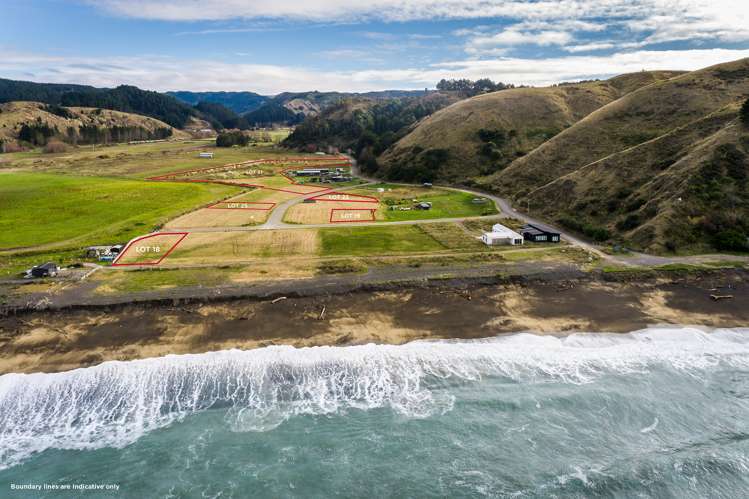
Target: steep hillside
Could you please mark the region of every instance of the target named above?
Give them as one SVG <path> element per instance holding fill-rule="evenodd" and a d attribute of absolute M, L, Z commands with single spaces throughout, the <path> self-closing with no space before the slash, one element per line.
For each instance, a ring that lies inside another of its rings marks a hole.
<path fill-rule="evenodd" d="M 166 93 L 188 104 L 194 106 L 202 102 L 207 102 L 222 105 L 238 114 L 242 114 L 256 110 L 270 100 L 270 98 L 253 92 L 201 92 L 179 91 L 166 92 Z"/>
<path fill-rule="evenodd" d="M 171 137 L 175 138 L 188 137 L 185 133 L 175 129 L 163 122 L 144 116 L 116 111 L 91 108 L 51 106 L 34 102 L 12 102 L 0 104 L 0 140 L 6 143 L 15 142 L 19 139 L 38 145 L 43 145 L 50 139 L 54 137 L 66 142 L 86 143 L 97 142 L 111 142 L 135 140 L 150 140 Z"/>
<path fill-rule="evenodd" d="M 518 197 L 523 196 L 529 191 L 592 162 L 660 136 L 676 128 L 697 120 L 728 105 L 739 101 L 749 93 L 749 60 L 745 59 L 693 72 L 647 86 L 633 92 L 597 111 L 526 156 L 517 160 L 505 170 L 495 175 L 490 182 L 493 186 Z"/>
<path fill-rule="evenodd" d="M 510 89 L 481 95 L 455 103 L 425 119 L 379 158 L 380 175 L 401 180 L 438 180 L 463 183 L 475 177 L 497 172 L 594 111 L 633 90 L 680 74 L 673 72 L 643 72 L 601 81 L 562 85 L 545 88 L 526 88 Z"/>
<path fill-rule="evenodd" d="M 686 74 L 636 90 L 596 111 L 498 173 L 479 182 L 483 186 L 512 197 L 535 213 L 601 240 L 612 238 L 648 250 L 688 250 L 712 247 L 729 250 L 732 245 L 725 241 L 732 238 L 736 241 L 749 231 L 749 206 L 747 202 L 746 179 L 748 170 L 749 133 L 738 117 L 740 108 L 749 92 L 749 58 Z"/>

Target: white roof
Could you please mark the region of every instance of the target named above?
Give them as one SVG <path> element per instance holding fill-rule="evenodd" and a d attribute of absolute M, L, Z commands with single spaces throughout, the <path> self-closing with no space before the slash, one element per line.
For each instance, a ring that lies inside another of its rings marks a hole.
<path fill-rule="evenodd" d="M 505 237 L 522 239 L 523 237 L 522 235 L 503 225 L 499 224 L 495 224 L 492 228 L 492 233 L 497 235 L 493 237 L 501 237 L 499 236 Z"/>

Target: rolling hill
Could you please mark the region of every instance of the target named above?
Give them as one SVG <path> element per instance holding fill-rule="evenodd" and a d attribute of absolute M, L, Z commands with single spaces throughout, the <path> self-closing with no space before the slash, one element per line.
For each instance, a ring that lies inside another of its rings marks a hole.
<path fill-rule="evenodd" d="M 123 85 L 112 89 L 78 85 L 67 85 L 40 83 L 0 79 L 0 103 L 16 101 L 33 101 L 55 105 L 100 108 L 144 115 L 160 120 L 176 128 L 183 128 L 189 121 L 191 117 L 199 114 L 195 109 L 171 96 L 152 91 L 142 90 L 136 87 Z"/>
<path fill-rule="evenodd" d="M 177 138 L 188 138 L 187 134 L 153 118 L 124 112 L 94 108 L 50 106 L 46 104 L 35 102 L 11 102 L 0 104 L 0 142 L 14 142 L 19 139 L 19 135 L 33 133 L 35 145 L 44 145 L 49 139 L 54 137 L 66 142 L 90 143 L 91 141 L 102 142 L 119 142 L 133 140 L 147 140 L 170 137 Z M 49 133 L 41 131 L 49 129 Z"/>
<path fill-rule="evenodd" d="M 545 88 L 518 88 L 489 93 L 456 102 L 423 120 L 379 158 L 380 175 L 400 180 L 438 180 L 457 183 L 464 183 L 476 177 L 491 174 L 504 168 L 518 158 L 526 154 L 597 109 L 640 87 L 670 78 L 678 72 L 643 72 L 601 81 L 561 85 Z"/>
<path fill-rule="evenodd" d="M 746 245 L 746 235 L 749 231 L 749 199 L 746 180 L 749 173 L 749 130 L 738 118 L 739 110 L 749 93 L 749 58 L 677 76 L 642 87 L 599 109 L 492 176 L 478 180 L 479 185 L 511 197 L 539 214 L 599 239 L 612 238 L 650 251 L 717 249 L 740 249 Z"/>

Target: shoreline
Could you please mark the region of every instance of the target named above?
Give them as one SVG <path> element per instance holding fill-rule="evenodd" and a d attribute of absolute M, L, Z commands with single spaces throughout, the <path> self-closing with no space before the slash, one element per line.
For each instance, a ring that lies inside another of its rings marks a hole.
<path fill-rule="evenodd" d="M 311 288 L 294 296 L 263 293 L 239 297 L 231 295 L 169 299 L 101 305 L 85 304 L 56 309 L 7 311 L 0 318 L 0 374 L 15 372 L 54 372 L 95 365 L 108 360 L 125 360 L 232 349 L 252 349 L 271 345 L 314 346 L 328 345 L 397 344 L 426 339 L 475 339 L 528 331 L 540 334 L 568 334 L 578 332 L 629 332 L 656 325 L 675 324 L 716 328 L 749 326 L 749 272 L 742 270 L 725 270 L 695 273 L 659 273 L 651 275 L 602 275 L 563 273 L 540 276 L 502 276 L 447 279 L 405 283 L 366 284 L 347 288 L 326 286 Z M 716 289 L 734 298 L 716 301 L 709 297 Z"/>

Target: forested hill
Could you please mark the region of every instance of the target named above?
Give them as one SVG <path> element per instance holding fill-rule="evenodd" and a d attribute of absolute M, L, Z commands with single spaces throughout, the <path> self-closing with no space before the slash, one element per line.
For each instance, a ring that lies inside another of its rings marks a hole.
<path fill-rule="evenodd" d="M 0 103 L 16 101 L 35 101 L 53 105 L 89 107 L 114 110 L 143 115 L 157 119 L 177 128 L 183 128 L 192 116 L 197 116 L 198 112 L 188 105 L 171 96 L 157 92 L 144 90 L 131 86 L 121 86 L 111 89 L 77 85 L 38 83 L 0 79 Z"/>
<path fill-rule="evenodd" d="M 179 91 L 166 92 L 166 93 L 188 104 L 194 106 L 202 102 L 220 104 L 225 107 L 238 114 L 242 114 L 254 111 L 264 105 L 271 98 L 252 92 L 243 91 L 241 92 L 201 92 Z"/>
<path fill-rule="evenodd" d="M 308 117 L 285 141 L 286 146 L 309 149 L 322 149 L 330 147 L 341 149 L 353 149 L 365 170 L 374 158 L 407 133 L 410 127 L 423 118 L 457 101 L 459 97 L 453 93 L 432 92 L 418 97 L 396 98 L 375 100 L 367 98 L 353 98 L 341 99 L 324 110 L 317 116 Z"/>

